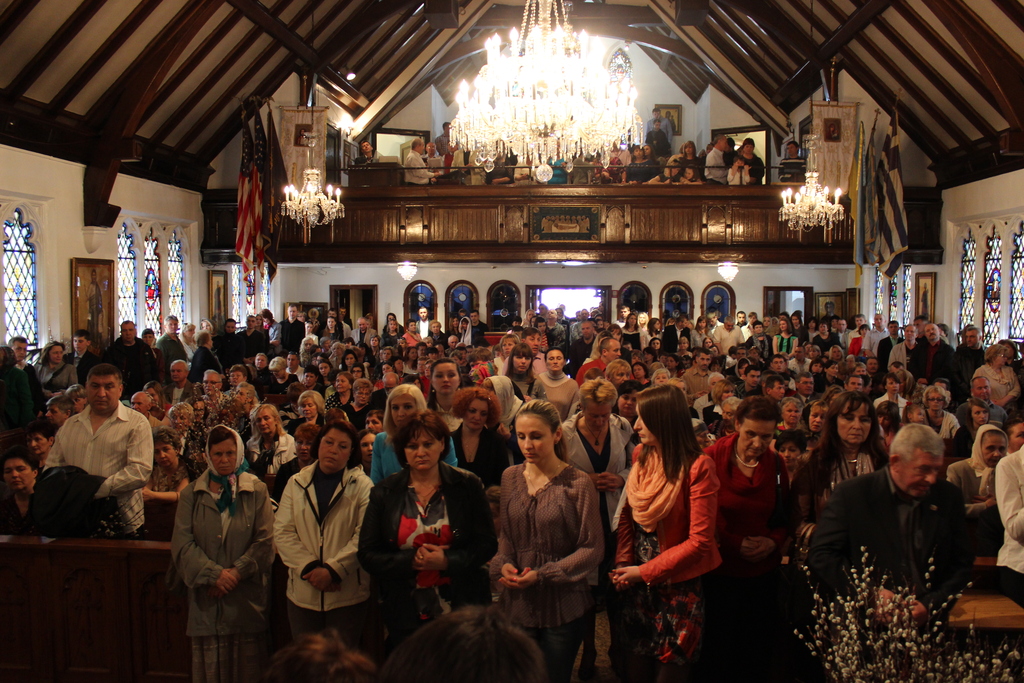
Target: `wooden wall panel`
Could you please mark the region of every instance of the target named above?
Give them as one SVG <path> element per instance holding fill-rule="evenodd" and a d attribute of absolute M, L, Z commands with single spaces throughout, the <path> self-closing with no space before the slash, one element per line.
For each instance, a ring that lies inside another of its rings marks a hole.
<path fill-rule="evenodd" d="M 51 663 L 53 659 L 52 635 L 46 615 L 50 611 L 52 602 L 47 564 L 39 556 L 28 553 L 11 553 L 0 556 L 0 644 L 0 680 L 11 683 L 37 683 L 53 680 Z"/>
<path fill-rule="evenodd" d="M 699 240 L 701 217 L 700 207 L 662 207 L 642 205 L 634 203 L 630 205 L 631 223 L 631 242 L 672 241 L 686 242 Z"/>
<path fill-rule="evenodd" d="M 502 232 L 503 240 L 498 240 L 507 243 L 523 243 L 528 233 L 526 227 L 527 208 L 522 205 L 508 205 L 504 207 Z"/>
<path fill-rule="evenodd" d="M 184 600 L 171 594 L 165 586 L 165 577 L 170 558 L 168 552 L 168 556 L 152 555 L 129 556 L 129 590 L 135 601 L 131 610 L 132 628 L 133 678 L 140 683 L 164 683 L 187 682 L 191 677 L 191 660 L 180 655 L 184 652 L 190 652 L 190 640 L 186 634 L 188 609 Z"/>
<path fill-rule="evenodd" d="M 743 206 L 737 206 L 732 209 L 732 243 L 760 243 L 772 241 L 772 217 L 770 212 L 757 208 L 751 208 Z"/>
<path fill-rule="evenodd" d="M 430 242 L 457 242 L 478 241 L 496 242 L 498 237 L 498 207 L 455 206 L 451 207 L 440 206 L 432 209 L 430 213 Z"/>
<path fill-rule="evenodd" d="M 340 245 L 357 242 L 379 243 L 383 241 L 396 243 L 399 239 L 400 211 L 399 207 L 346 207 L 346 217 L 336 222 L 333 235 L 333 244 Z"/>

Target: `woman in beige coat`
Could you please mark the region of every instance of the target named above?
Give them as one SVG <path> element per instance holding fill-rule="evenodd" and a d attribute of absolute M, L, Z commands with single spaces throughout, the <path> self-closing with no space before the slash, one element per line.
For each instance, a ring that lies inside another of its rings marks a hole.
<path fill-rule="evenodd" d="M 267 608 L 269 576 L 274 556 L 272 533 L 274 521 L 270 498 L 265 484 L 247 471 L 244 446 L 238 433 L 224 425 L 211 430 L 207 442 L 207 461 L 210 468 L 181 492 L 171 544 L 172 559 L 178 574 L 188 588 L 189 610 L 187 633 L 192 639 L 192 683 L 228 683 L 259 680 L 267 662 Z"/>
<path fill-rule="evenodd" d="M 275 544 L 284 564 L 288 567 L 287 608 L 293 639 L 305 633 L 317 633 L 328 628 L 335 628 L 347 645 L 353 647 L 358 646 L 370 591 L 369 577 L 361 568 L 356 558 L 363 519 L 368 504 L 372 482 L 362 469 L 362 460 L 356 431 L 350 422 L 332 422 L 322 428 L 311 450 L 317 460 L 291 477 L 282 496 L 275 523 Z"/>

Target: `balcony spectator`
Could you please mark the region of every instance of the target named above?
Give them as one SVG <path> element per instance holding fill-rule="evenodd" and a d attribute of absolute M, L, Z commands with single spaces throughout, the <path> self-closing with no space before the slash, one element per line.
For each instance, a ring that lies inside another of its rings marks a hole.
<path fill-rule="evenodd" d="M 353 161 L 353 165 L 364 165 L 370 163 L 380 163 L 380 158 L 378 154 L 373 148 L 371 144 L 368 140 L 364 140 L 360 145 L 360 154 Z"/>
<path fill-rule="evenodd" d="M 729 179 L 729 166 L 727 166 L 724 156 L 728 146 L 727 140 L 726 136 L 719 134 L 714 139 L 712 148 L 706 156 L 705 163 L 705 177 L 708 183 L 723 185 L 730 184 Z"/>
<path fill-rule="evenodd" d="M 422 138 L 415 138 L 412 142 L 412 146 L 405 159 L 404 165 L 407 170 L 405 172 L 405 180 L 406 184 L 423 185 L 431 184 L 436 182 L 436 177 L 442 172 L 439 170 L 429 170 L 423 158 L 425 151 L 425 146 Z"/>
<path fill-rule="evenodd" d="M 785 145 L 785 156 L 780 162 L 781 169 L 779 176 L 779 181 L 785 183 L 798 183 L 803 182 L 805 178 L 806 164 L 805 160 L 800 157 L 800 146 L 793 140 L 788 140 Z"/>
<path fill-rule="evenodd" d="M 652 119 L 652 128 L 645 134 L 645 144 L 651 146 L 656 156 L 664 158 L 671 155 L 671 144 L 670 140 L 662 126 L 663 121 L 668 124 L 669 130 L 671 130 L 671 124 L 667 120 L 658 118 L 659 119 Z"/>

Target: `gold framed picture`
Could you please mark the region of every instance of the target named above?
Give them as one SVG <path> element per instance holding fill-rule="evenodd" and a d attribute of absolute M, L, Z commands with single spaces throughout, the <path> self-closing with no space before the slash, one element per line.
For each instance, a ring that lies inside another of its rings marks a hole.
<path fill-rule="evenodd" d="M 116 339 L 115 327 L 118 323 L 115 299 L 114 260 L 71 258 L 71 284 L 72 332 L 81 329 L 89 330 L 90 336 L 90 348 L 99 355 Z"/>

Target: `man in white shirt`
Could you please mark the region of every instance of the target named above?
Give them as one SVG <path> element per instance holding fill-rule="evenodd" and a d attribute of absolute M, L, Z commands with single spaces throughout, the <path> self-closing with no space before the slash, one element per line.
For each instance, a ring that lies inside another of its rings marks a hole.
<path fill-rule="evenodd" d="M 724 185 L 728 185 L 728 168 L 725 163 L 724 154 L 728 145 L 727 136 L 720 134 L 713 139 L 713 147 L 706 157 L 705 164 L 705 177 L 709 183 Z"/>
<path fill-rule="evenodd" d="M 894 362 L 900 362 L 903 369 L 907 369 L 907 365 L 909 353 L 915 348 L 917 342 L 916 329 L 915 325 L 910 324 L 905 327 L 905 335 L 904 340 L 895 346 L 889 356 L 888 363 L 888 368 L 891 368 Z"/>
<path fill-rule="evenodd" d="M 872 326 L 864 343 L 862 349 L 870 350 L 873 355 L 878 356 L 878 344 L 881 340 L 886 338 L 889 334 L 883 318 L 881 314 L 875 314 Z"/>
<path fill-rule="evenodd" d="M 730 348 L 734 346 L 742 346 L 744 341 L 742 332 L 736 326 L 734 320 L 731 316 L 726 316 L 723 324 L 717 327 L 713 334 L 715 341 L 719 348 L 723 353 L 727 353 Z"/>
<path fill-rule="evenodd" d="M 404 165 L 407 170 L 404 172 L 406 184 L 426 185 L 435 182 L 435 179 L 442 171 L 428 170 L 423 158 L 424 150 L 424 143 L 421 138 L 417 138 L 412 141 L 412 146 L 405 159 Z"/>
<path fill-rule="evenodd" d="M 86 385 L 88 406 L 80 413 L 69 418 L 58 433 L 46 463 L 52 467 L 70 465 L 79 467 L 90 474 L 107 477 L 95 495 L 97 499 L 113 495 L 117 497 L 120 510 L 128 533 L 137 533 L 144 521 L 144 510 L 141 490 L 149 479 L 153 464 L 153 442 L 150 424 L 144 416 L 120 403 L 123 385 L 120 371 L 114 366 L 106 363 L 95 366 L 89 373 Z"/>

